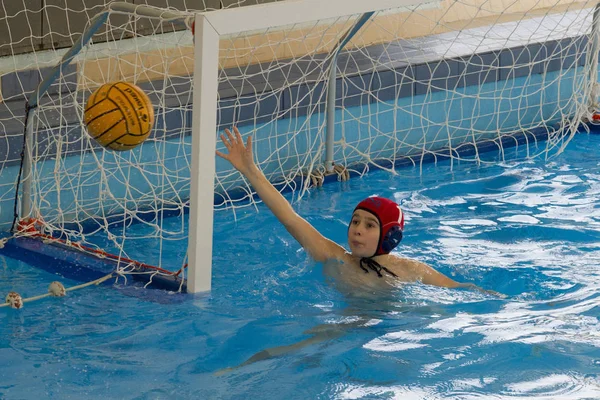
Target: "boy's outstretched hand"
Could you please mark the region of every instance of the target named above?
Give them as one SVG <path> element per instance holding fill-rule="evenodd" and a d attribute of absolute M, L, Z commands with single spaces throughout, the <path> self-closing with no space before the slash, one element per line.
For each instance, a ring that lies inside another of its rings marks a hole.
<path fill-rule="evenodd" d="M 237 127 L 233 127 L 234 134 L 229 129 L 225 129 L 225 134 L 220 135 L 222 141 L 228 151 L 228 155 L 219 151 L 215 151 L 217 155 L 227 160 L 240 172 L 245 175 L 255 166 L 253 158 L 252 147 L 252 137 L 249 135 L 245 146 L 240 133 Z"/>

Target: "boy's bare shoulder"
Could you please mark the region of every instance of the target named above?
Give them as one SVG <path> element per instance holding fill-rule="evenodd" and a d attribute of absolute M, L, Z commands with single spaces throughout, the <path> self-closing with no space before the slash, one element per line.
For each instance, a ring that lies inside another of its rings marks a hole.
<path fill-rule="evenodd" d="M 391 270 L 399 277 L 405 280 L 419 280 L 425 272 L 431 268 L 427 264 L 413 259 L 403 257 L 393 254 L 389 254 L 382 257 L 380 264 Z"/>
<path fill-rule="evenodd" d="M 402 266 L 419 269 L 424 268 L 428 268 L 430 267 L 426 264 L 417 260 L 404 257 L 394 254 L 388 254 L 382 257 L 386 257 L 383 262 L 392 266 Z"/>

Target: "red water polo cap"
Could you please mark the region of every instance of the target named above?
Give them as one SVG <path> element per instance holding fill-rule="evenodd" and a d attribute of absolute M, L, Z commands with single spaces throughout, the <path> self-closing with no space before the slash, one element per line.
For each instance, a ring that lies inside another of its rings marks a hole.
<path fill-rule="evenodd" d="M 368 212 L 372 214 L 377 218 L 380 225 L 380 233 L 378 247 L 374 256 L 390 253 L 400 242 L 402 238 L 404 226 L 404 216 L 402 211 L 397 203 L 386 198 L 376 196 L 372 196 L 361 201 L 356 207 L 354 211 L 360 209 Z"/>

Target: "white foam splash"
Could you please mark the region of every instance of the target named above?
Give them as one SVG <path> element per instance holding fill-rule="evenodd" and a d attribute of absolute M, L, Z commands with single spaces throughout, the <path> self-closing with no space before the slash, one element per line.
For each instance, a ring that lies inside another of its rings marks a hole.
<path fill-rule="evenodd" d="M 508 393 L 500 393 L 488 394 L 479 392 L 486 386 L 497 381 L 497 377 L 483 377 L 479 379 L 461 379 L 453 380 L 443 385 L 422 387 L 407 385 L 384 386 L 380 385 L 336 383 L 333 397 L 339 399 L 390 398 L 408 400 L 437 400 L 441 399 L 454 400 L 494 399 L 499 400 L 559 400 L 591 399 L 600 397 L 600 383 L 597 378 L 589 377 L 584 377 L 580 375 L 552 374 L 535 380 L 512 383 L 505 385 Z"/>
<path fill-rule="evenodd" d="M 527 215 L 512 215 L 514 216 L 504 217 L 498 218 L 499 221 L 506 222 L 513 222 L 525 224 L 536 224 L 540 223 L 540 220 L 534 217 Z"/>
<path fill-rule="evenodd" d="M 412 331 L 400 331 L 398 332 L 389 333 L 368 342 L 362 347 L 370 350 L 382 352 L 393 352 L 413 349 L 430 346 L 429 344 L 420 342 L 434 339 L 451 337 L 453 335 L 441 332 L 427 333 Z"/>
<path fill-rule="evenodd" d="M 442 332 L 455 334 L 460 331 L 464 333 L 476 333 L 482 336 L 481 344 L 505 342 L 538 343 L 556 341 L 560 340 L 575 343 L 583 343 L 594 346 L 600 347 L 600 323 L 597 318 L 583 315 L 582 314 L 600 305 L 600 298 L 593 298 L 565 306 L 539 310 L 531 310 L 534 304 L 526 303 L 511 303 L 496 313 L 476 315 L 463 313 L 459 313 L 453 317 L 440 320 L 428 325 L 427 329 L 434 329 Z"/>
<path fill-rule="evenodd" d="M 465 220 L 456 220 L 444 221 L 440 221 L 440 224 L 444 225 L 457 226 L 495 226 L 498 224 L 494 221 L 483 219 L 467 219 Z"/>

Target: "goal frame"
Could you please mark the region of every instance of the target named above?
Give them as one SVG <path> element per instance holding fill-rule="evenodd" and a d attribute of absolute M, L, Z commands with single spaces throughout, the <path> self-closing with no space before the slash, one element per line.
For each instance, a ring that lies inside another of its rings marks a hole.
<path fill-rule="evenodd" d="M 215 158 L 217 131 L 218 74 L 219 64 L 219 39 L 224 36 L 240 33 L 295 24 L 303 24 L 311 21 L 379 11 L 393 8 L 413 7 L 438 1 L 426 0 L 374 0 L 369 2 L 341 0 L 289 0 L 287 1 L 199 13 L 195 14 L 195 52 L 192 139 L 192 164 L 189 224 L 187 289 L 189 293 L 204 292 L 211 290 L 212 264 Z"/>

